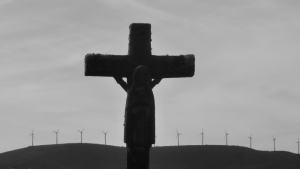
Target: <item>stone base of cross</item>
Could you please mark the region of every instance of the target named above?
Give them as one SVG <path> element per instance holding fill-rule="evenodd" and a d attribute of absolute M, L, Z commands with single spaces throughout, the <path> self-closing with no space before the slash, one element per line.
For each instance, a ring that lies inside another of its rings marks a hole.
<path fill-rule="evenodd" d="M 129 46 L 128 55 L 114 55 L 92 54 L 87 54 L 85 58 L 85 76 L 107 76 L 114 77 L 116 81 L 127 93 L 127 97 L 125 111 L 124 136 L 124 143 L 126 143 L 127 151 L 127 169 L 149 169 L 149 156 L 151 145 L 155 143 L 155 106 L 152 88 L 159 83 L 162 78 L 170 78 L 191 77 L 194 75 L 195 65 L 195 59 L 194 55 L 164 56 L 151 55 L 151 25 L 142 23 L 134 23 L 130 25 Z M 127 83 L 122 79 L 123 77 L 127 78 Z"/>

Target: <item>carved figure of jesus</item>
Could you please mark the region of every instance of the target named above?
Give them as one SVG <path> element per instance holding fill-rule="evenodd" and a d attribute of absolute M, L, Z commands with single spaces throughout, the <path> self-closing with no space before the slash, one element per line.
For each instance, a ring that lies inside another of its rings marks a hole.
<path fill-rule="evenodd" d="M 150 77 L 148 68 L 142 65 L 137 67 L 134 71 L 132 78 L 132 84 L 129 88 L 126 83 L 122 78 L 118 77 L 114 77 L 117 81 L 127 93 L 127 97 L 125 111 L 124 134 L 124 141 L 127 146 L 127 162 L 128 167 L 136 168 L 148 166 L 149 160 L 149 151 L 152 144 L 155 144 L 155 107 L 154 96 L 152 91 L 153 87 L 161 81 L 161 78 L 152 80 Z"/>

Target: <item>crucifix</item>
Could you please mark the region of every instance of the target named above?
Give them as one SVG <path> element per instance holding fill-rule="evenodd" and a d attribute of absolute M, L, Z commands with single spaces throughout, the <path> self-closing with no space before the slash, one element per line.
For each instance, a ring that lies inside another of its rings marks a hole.
<path fill-rule="evenodd" d="M 174 56 L 160 56 L 151 54 L 151 25 L 146 23 L 134 23 L 129 26 L 130 31 L 129 38 L 129 44 L 128 55 L 114 55 L 92 54 L 87 54 L 85 57 L 85 76 L 106 76 L 113 77 L 120 86 L 127 92 L 127 96 L 125 110 L 124 135 L 124 143 L 126 143 L 127 151 L 127 169 L 149 169 L 149 154 L 152 144 L 155 144 L 155 109 L 154 96 L 152 91 L 153 87 L 159 83 L 162 78 L 170 78 L 191 77 L 194 75 L 195 65 L 195 58 L 193 54 Z M 127 78 L 126 83 L 122 78 Z"/>

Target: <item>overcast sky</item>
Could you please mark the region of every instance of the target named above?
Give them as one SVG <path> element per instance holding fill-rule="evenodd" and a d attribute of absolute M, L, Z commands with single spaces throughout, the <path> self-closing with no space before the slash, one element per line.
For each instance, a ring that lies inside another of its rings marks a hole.
<path fill-rule="evenodd" d="M 249 147 L 249 137 L 252 133 L 252 148 L 259 150 L 273 150 L 273 135 L 276 139 L 276 150 L 297 152 L 297 141 L 300 135 L 300 0 L 217 0 L 213 1 L 195 0 L 155 0 L 151 1 L 143 0 L 53 0 L 49 1 L 33 0 L 0 0 L 0 113 L 0 153 L 26 147 L 31 145 L 31 133 L 34 128 L 34 145 L 55 144 L 55 130 L 60 129 L 58 143 L 80 143 L 80 134 L 77 130 L 84 129 L 82 142 L 104 144 L 104 135 L 101 130 L 107 131 L 107 145 L 126 146 L 123 142 L 123 128 L 126 93 L 111 77 L 84 77 L 84 56 L 88 53 L 115 54 L 127 54 L 128 47 L 129 25 L 133 23 L 150 23 L 152 27 L 152 55 L 167 55 L 194 54 L 196 59 L 195 64 L 196 70 L 193 78 L 164 79 L 154 89 L 156 108 L 156 146 L 177 146 L 176 129 L 181 133 L 180 145 L 201 145 L 200 131 L 204 130 L 204 144 L 225 145 L 225 128 L 229 134 L 227 144 Z"/>

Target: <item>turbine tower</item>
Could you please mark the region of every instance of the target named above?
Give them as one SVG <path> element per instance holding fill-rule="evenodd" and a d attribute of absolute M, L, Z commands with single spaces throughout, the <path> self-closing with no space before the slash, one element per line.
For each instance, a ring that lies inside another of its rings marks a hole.
<path fill-rule="evenodd" d="M 225 128 L 225 133 L 226 143 L 226 147 L 228 144 L 228 140 L 227 136 L 229 135 L 226 130 Z"/>
<path fill-rule="evenodd" d="M 58 133 L 60 129 L 56 130 L 58 131 L 53 131 L 56 135 L 56 144 L 58 144 Z"/>
<path fill-rule="evenodd" d="M 177 134 L 176 138 L 178 139 L 178 147 L 179 145 L 179 136 L 182 134 L 178 133 L 178 130 L 176 128 Z"/>
<path fill-rule="evenodd" d="M 299 142 L 300 144 L 299 139 L 298 137 L 298 142 L 296 142 L 298 145 L 298 155 L 299 153 Z"/>
<path fill-rule="evenodd" d="M 273 135 L 274 148 L 274 152 L 275 150 L 275 143 L 276 137 L 275 139 Z"/>
<path fill-rule="evenodd" d="M 80 131 L 80 130 L 77 131 L 81 133 L 81 144 L 82 142 L 82 134 L 84 130 L 84 129 Z"/>
<path fill-rule="evenodd" d="M 105 137 L 105 146 L 106 144 L 106 135 L 108 132 L 109 131 L 103 132 L 105 131 L 101 131 L 104 133 Z"/>
<path fill-rule="evenodd" d="M 252 133 L 250 137 L 248 137 L 250 140 L 250 150 L 252 147 Z"/>
<path fill-rule="evenodd" d="M 34 134 L 32 129 L 32 133 L 28 136 L 32 136 L 32 145 L 33 147 Z"/>
<path fill-rule="evenodd" d="M 202 137 L 202 144 L 203 146 L 203 141 L 204 135 L 203 130 L 202 128 L 202 133 L 198 135 L 201 135 Z"/>

